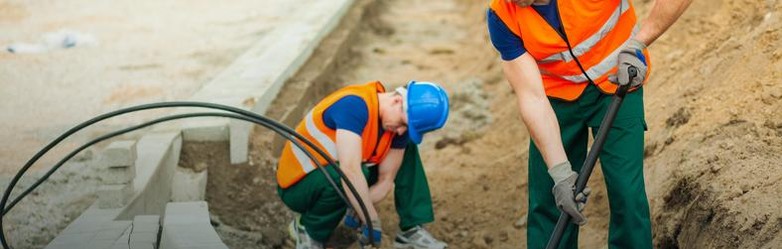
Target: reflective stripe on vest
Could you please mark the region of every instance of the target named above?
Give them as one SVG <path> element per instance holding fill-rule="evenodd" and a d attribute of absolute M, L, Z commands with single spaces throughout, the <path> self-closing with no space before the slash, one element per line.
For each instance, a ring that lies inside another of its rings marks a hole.
<path fill-rule="evenodd" d="M 521 38 L 527 51 L 536 61 L 542 77 L 547 96 L 567 100 L 576 100 L 587 86 L 583 83 L 588 81 L 587 76 L 605 93 L 614 93 L 616 86 L 607 81 L 607 76 L 615 73 L 618 55 L 621 49 L 638 31 L 634 9 L 628 0 L 583 1 L 577 0 L 558 0 L 557 5 L 565 32 L 572 46 L 573 54 L 568 50 L 568 45 L 555 29 L 535 10 L 531 7 L 522 8 L 502 0 L 492 0 L 490 7 L 510 30 Z M 572 56 L 577 57 L 585 71 L 585 75 Z M 644 50 L 649 65 L 648 51 Z M 647 69 L 647 76 L 651 70 Z"/>
<path fill-rule="evenodd" d="M 310 111 L 305 118 L 305 126 L 310 138 L 315 138 L 309 140 L 314 143 L 321 148 L 325 149 L 325 152 L 329 154 L 330 157 L 334 159 L 338 158 L 336 147 L 336 144 L 327 135 L 322 132 L 315 126 L 313 118 L 312 111 Z M 301 165 L 305 172 L 309 172 L 315 169 L 314 164 L 300 148 L 294 146 L 292 147 L 293 153 L 299 165 Z"/>
<path fill-rule="evenodd" d="M 367 106 L 368 110 L 368 120 L 361 135 L 362 141 L 361 155 L 362 163 L 371 163 L 376 164 L 382 161 L 389 150 L 394 134 L 393 132 L 385 132 L 379 137 L 379 119 L 377 94 L 386 91 L 380 82 L 371 82 L 366 84 L 345 87 L 329 95 L 316 105 L 296 127 L 296 131 L 330 156 L 334 161 L 338 160 L 338 153 L 336 149 L 336 130 L 329 128 L 323 121 L 323 114 L 329 107 L 342 98 L 349 95 L 361 97 Z M 306 148 L 319 162 L 312 162 L 305 152 L 288 141 L 284 147 L 277 168 L 277 179 L 280 187 L 285 188 L 292 186 L 309 173 L 315 170 L 318 165 L 325 166 L 327 161 L 320 157 L 312 148 Z"/>
<path fill-rule="evenodd" d="M 608 35 L 608 34 L 616 25 L 619 20 L 621 14 L 623 14 L 630 8 L 622 8 L 618 5 L 609 18 L 597 32 L 582 42 L 571 48 L 576 56 L 581 56 L 593 47 L 601 40 Z M 545 63 L 557 61 L 563 61 L 568 62 L 574 60 L 569 51 L 565 51 L 553 55 L 539 61 L 539 63 Z M 622 0 L 622 6 L 629 6 L 628 0 Z"/>
<path fill-rule="evenodd" d="M 585 70 L 590 79 L 595 79 L 607 73 L 613 69 L 616 65 L 618 59 L 618 55 L 624 45 L 629 42 L 628 38 L 622 45 L 618 47 L 610 54 L 606 57 L 599 63 L 590 68 Z M 588 78 L 582 73 L 571 75 L 559 75 L 553 74 L 541 68 L 540 70 L 542 74 L 550 75 L 556 77 L 558 77 L 570 81 L 574 83 L 579 83 L 588 81 Z M 562 52 L 567 53 L 567 57 L 558 61 L 564 61 L 568 62 L 572 60 L 572 56 L 570 56 L 568 51 Z M 633 30 L 632 36 L 636 34 L 639 28 L 636 26 Z M 574 48 L 574 54 L 579 55 Z M 552 57 L 563 54 L 562 53 L 552 56 Z M 548 62 L 555 61 L 556 60 L 551 60 Z"/>

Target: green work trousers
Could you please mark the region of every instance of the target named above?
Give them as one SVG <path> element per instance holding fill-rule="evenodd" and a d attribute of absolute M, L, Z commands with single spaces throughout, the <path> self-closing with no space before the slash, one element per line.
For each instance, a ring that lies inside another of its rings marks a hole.
<path fill-rule="evenodd" d="M 339 225 L 346 212 L 347 205 L 338 195 L 335 189 L 330 185 L 322 172 L 318 170 L 311 172 L 296 184 L 286 189 L 278 188 L 278 193 L 284 203 L 290 208 L 301 215 L 301 222 L 311 237 L 319 242 L 326 242 L 335 228 Z M 410 143 L 406 149 L 402 163 L 394 181 L 395 185 L 394 189 L 395 205 L 400 220 L 399 224 L 400 228 L 408 228 L 434 221 L 432 201 L 427 180 L 416 144 Z M 378 166 L 372 167 L 361 167 L 370 186 L 377 182 L 378 176 Z M 341 181 L 333 166 L 326 166 L 331 178 L 341 186 Z"/>
<path fill-rule="evenodd" d="M 608 194 L 610 210 L 610 218 L 608 248 L 626 248 L 643 249 L 652 247 L 650 214 L 644 186 L 643 168 L 644 138 L 645 124 L 643 102 L 643 88 L 627 94 L 605 141 L 604 146 L 599 156 Z M 556 114 L 560 128 L 562 140 L 568 159 L 576 172 L 580 172 L 586 157 L 589 131 L 595 136 L 609 105 L 612 101 L 612 95 L 605 94 L 593 85 L 589 85 L 579 99 L 572 102 L 550 99 L 551 104 Z M 552 192 L 553 182 L 548 173 L 545 162 L 533 141 L 530 142 L 528 183 L 529 189 L 529 206 L 527 236 L 528 248 L 544 248 L 561 213 L 556 207 Z M 571 223 L 565 230 L 559 248 L 577 248 L 578 227 Z"/>

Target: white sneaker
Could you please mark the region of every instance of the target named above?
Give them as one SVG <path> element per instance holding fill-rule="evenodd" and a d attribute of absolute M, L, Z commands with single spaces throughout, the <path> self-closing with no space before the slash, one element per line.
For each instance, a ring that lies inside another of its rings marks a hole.
<path fill-rule="evenodd" d="M 399 232 L 396 237 L 394 241 L 394 247 L 398 249 L 444 249 L 448 247 L 446 243 L 436 239 L 427 231 L 421 226 L 417 226 L 406 231 Z"/>
<path fill-rule="evenodd" d="M 290 224 L 289 227 L 289 234 L 296 244 L 296 249 L 322 249 L 324 248 L 323 244 L 311 238 L 307 233 L 304 226 L 301 225 L 300 221 L 297 216 Z"/>

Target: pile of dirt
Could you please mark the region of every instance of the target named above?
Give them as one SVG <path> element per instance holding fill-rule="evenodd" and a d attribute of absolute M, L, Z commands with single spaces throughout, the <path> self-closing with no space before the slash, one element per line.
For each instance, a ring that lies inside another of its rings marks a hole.
<path fill-rule="evenodd" d="M 276 194 L 276 187 L 275 175 L 273 171 L 274 160 L 263 151 L 254 149 L 251 153 L 251 159 L 247 163 L 231 165 L 229 155 L 229 147 L 227 142 L 190 142 L 183 145 L 182 156 L 179 166 L 199 170 L 207 169 L 207 183 L 206 200 L 209 206 L 212 224 L 225 243 L 231 248 L 279 248 L 286 243 L 286 233 L 283 224 L 291 219 Z M 254 143 L 253 148 L 258 145 Z"/>
<path fill-rule="evenodd" d="M 782 61 L 782 38 L 782 1 L 745 1 L 724 1 L 694 2 L 676 26 L 652 46 L 654 73 L 647 89 L 647 120 L 650 126 L 646 147 L 648 180 L 648 191 L 652 206 L 655 241 L 660 248 L 774 248 L 782 246 L 782 183 L 782 109 Z"/>

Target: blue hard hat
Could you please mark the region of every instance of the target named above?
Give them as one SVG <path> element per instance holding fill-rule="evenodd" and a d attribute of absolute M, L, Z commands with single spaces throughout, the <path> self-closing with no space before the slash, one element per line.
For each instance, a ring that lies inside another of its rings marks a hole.
<path fill-rule="evenodd" d="M 411 81 L 407 84 L 406 109 L 408 121 L 408 134 L 411 140 L 416 144 L 420 144 L 424 133 L 438 129 L 446 123 L 449 110 L 449 102 L 447 94 L 444 89 L 435 83 Z"/>

